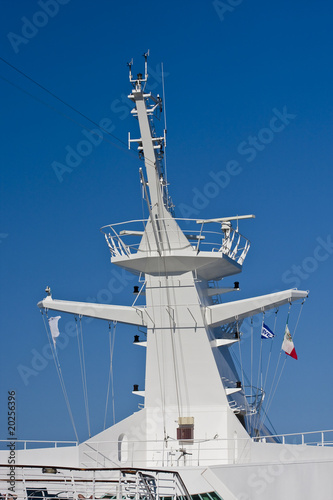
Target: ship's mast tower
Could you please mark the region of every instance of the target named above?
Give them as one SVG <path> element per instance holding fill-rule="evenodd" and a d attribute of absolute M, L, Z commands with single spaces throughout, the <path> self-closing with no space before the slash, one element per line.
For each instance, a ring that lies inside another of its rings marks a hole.
<path fill-rule="evenodd" d="M 145 285 L 145 306 L 124 306 L 104 304 L 92 304 L 54 300 L 50 295 L 39 303 L 39 307 L 147 327 L 147 341 L 141 344 L 147 348 L 145 387 L 144 391 L 134 391 L 144 398 L 144 410 L 131 416 L 131 425 L 126 420 L 109 429 L 106 440 L 118 439 L 118 434 L 125 433 L 138 426 L 141 430 L 138 460 L 151 460 L 155 457 L 163 463 L 168 454 L 168 441 L 178 441 L 193 450 L 195 440 L 208 440 L 207 461 L 218 457 L 226 462 L 231 459 L 230 450 L 218 451 L 219 445 L 215 439 L 231 439 L 234 434 L 249 437 L 236 412 L 246 411 L 246 392 L 240 383 L 229 352 L 230 345 L 240 341 L 240 337 L 223 337 L 216 335 L 220 325 L 235 324 L 247 317 L 305 297 L 307 292 L 292 290 L 231 302 L 213 303 L 212 295 L 219 295 L 234 290 L 229 288 L 218 288 L 212 293 L 209 282 L 240 273 L 251 243 L 238 232 L 238 220 L 252 218 L 253 215 L 191 221 L 196 230 L 189 232 L 181 229 L 182 220 L 175 219 L 171 213 L 163 170 L 162 159 L 166 136 L 157 136 L 153 123 L 153 115 L 162 108 L 161 98 L 146 91 L 148 79 L 148 52 L 145 57 L 145 75 L 132 76 L 132 61 L 129 65 L 129 77 L 133 88 L 129 98 L 135 104 L 131 114 L 138 119 L 140 131 L 139 139 L 129 139 L 129 145 L 137 143 L 139 155 L 144 161 L 147 179 L 140 168 L 140 175 L 149 211 L 148 220 L 109 225 L 102 228 L 111 253 L 111 262 L 139 276 Z M 157 448 L 149 451 L 145 445 L 154 439 Z M 232 394 L 237 407 L 230 406 L 230 395 Z M 218 232 L 211 231 L 210 227 L 215 224 L 219 227 Z M 237 227 L 233 230 L 231 222 L 237 219 Z M 133 230 L 131 223 L 138 222 L 139 227 Z M 218 235 L 214 241 L 210 240 L 212 234 Z M 161 452 L 160 442 L 166 444 Z"/>

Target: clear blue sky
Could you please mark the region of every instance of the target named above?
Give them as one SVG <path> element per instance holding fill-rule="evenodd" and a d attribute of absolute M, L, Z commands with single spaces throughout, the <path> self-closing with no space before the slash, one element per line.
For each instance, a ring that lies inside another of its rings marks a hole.
<path fill-rule="evenodd" d="M 311 291 L 300 320 L 295 341 L 299 361 L 289 358 L 269 415 L 279 433 L 333 428 L 332 301 L 331 288 L 333 260 L 332 201 L 332 5 L 326 1 L 242 1 L 224 12 L 211 1 L 125 2 L 64 0 L 55 2 L 20 1 L 0 3 L 1 57 L 96 122 L 108 118 L 112 123 L 113 134 L 126 144 L 128 130 L 135 137 L 138 133 L 137 122 L 131 118 L 125 96 L 130 92 L 126 63 L 133 57 L 135 73 L 143 70 L 142 52 L 151 49 L 152 89 L 161 94 L 160 62 L 164 62 L 168 129 L 168 174 L 177 216 L 212 217 L 254 213 L 257 219 L 243 222 L 240 230 L 253 242 L 240 281 L 239 299 L 295 286 Z M 74 439 L 53 361 L 35 360 L 36 352 L 42 353 L 47 340 L 37 302 L 45 296 L 45 285 L 51 285 L 54 298 L 73 300 L 101 300 L 130 305 L 133 300 L 132 288 L 136 280 L 118 273 L 110 264 L 108 250 L 99 228 L 105 224 L 142 217 L 138 169 L 140 162 L 121 143 L 108 138 L 76 161 L 77 166 L 57 177 L 52 165 L 56 162 L 64 164 L 67 152 L 79 148 L 89 122 L 63 105 L 0 60 L 1 116 L 1 327 L 0 438 L 7 439 L 6 406 L 7 390 L 17 390 L 18 438 L 34 439 Z M 131 394 L 132 384 L 144 385 L 144 351 L 131 345 L 136 328 L 117 326 L 115 350 L 116 415 L 119 420 L 135 410 L 140 399 Z M 88 387 L 93 433 L 102 430 L 108 369 L 107 325 L 97 321 L 83 324 L 87 362 Z M 76 341 L 73 337 L 59 353 L 80 439 L 87 437 Z M 233 160 L 238 166 L 224 188 L 221 179 L 226 179 L 227 163 Z M 17 369 L 21 364 L 36 371 L 24 382 Z M 63 330 L 70 319 L 62 316 L 59 329 Z M 113 277 L 117 287 L 107 288 Z"/>

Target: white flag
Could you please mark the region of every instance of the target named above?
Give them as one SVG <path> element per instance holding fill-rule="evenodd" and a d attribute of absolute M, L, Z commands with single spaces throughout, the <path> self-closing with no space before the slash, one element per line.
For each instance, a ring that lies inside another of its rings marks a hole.
<path fill-rule="evenodd" d="M 55 317 L 50 317 L 48 320 L 51 333 L 54 345 L 55 347 L 56 345 L 56 339 L 60 334 L 58 326 L 58 322 L 61 317 L 62 316 L 57 316 Z"/>

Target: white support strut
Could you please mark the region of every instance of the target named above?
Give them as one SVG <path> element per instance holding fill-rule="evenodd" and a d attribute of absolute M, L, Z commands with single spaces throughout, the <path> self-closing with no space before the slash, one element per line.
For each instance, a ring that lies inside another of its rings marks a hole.
<path fill-rule="evenodd" d="M 262 296 L 255 297 L 242 300 L 209 306 L 205 307 L 205 312 L 206 322 L 208 326 L 214 327 L 243 319 L 250 316 L 281 306 L 290 302 L 308 297 L 308 291 L 302 291 L 294 289 L 291 289 Z"/>
<path fill-rule="evenodd" d="M 52 310 L 84 316 L 96 318 L 110 321 L 114 321 L 141 326 L 146 326 L 146 323 L 144 319 L 144 309 L 139 307 L 123 306 L 104 304 L 58 300 L 54 300 L 50 297 L 47 297 L 38 303 L 38 308 L 44 308 L 48 310 Z"/>

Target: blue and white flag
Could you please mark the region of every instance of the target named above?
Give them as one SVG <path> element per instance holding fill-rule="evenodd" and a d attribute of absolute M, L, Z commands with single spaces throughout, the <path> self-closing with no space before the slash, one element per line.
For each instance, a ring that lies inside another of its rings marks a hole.
<path fill-rule="evenodd" d="M 269 327 L 263 323 L 262 328 L 261 334 L 261 338 L 267 339 L 272 338 L 276 335 L 271 331 Z"/>

